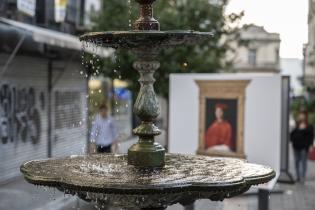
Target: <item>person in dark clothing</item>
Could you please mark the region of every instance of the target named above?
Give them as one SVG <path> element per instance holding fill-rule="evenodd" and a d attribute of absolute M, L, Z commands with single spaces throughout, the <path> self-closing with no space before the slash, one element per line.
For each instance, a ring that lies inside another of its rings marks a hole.
<path fill-rule="evenodd" d="M 308 116 L 307 112 L 304 111 L 299 113 L 295 129 L 292 131 L 290 136 L 294 152 L 295 160 L 295 164 L 297 179 L 297 181 L 303 184 L 305 182 L 305 178 L 307 169 L 307 161 L 308 153 L 310 148 L 313 144 L 314 132 L 313 126 L 308 122 Z"/>

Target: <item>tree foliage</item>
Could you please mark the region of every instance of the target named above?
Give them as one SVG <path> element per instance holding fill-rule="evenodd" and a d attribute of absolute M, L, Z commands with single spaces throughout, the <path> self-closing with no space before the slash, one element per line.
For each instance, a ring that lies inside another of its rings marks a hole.
<path fill-rule="evenodd" d="M 298 115 L 300 112 L 301 111 L 307 111 L 309 114 L 309 119 L 310 123 L 315 124 L 315 100 L 310 99 L 308 100 L 307 100 L 303 97 L 295 97 L 297 98 L 293 98 L 290 105 L 291 111 L 292 114 L 294 119 L 297 119 Z"/>
<path fill-rule="evenodd" d="M 172 49 L 164 50 L 160 56 L 161 68 L 156 72 L 155 76 L 157 80 L 155 87 L 157 93 L 167 97 L 169 85 L 169 73 L 209 73 L 224 69 L 230 69 L 231 62 L 223 62 L 226 53 L 229 48 L 228 41 L 230 40 L 223 37 L 231 37 L 231 34 L 236 34 L 236 30 L 229 24 L 234 23 L 240 19 L 241 14 L 232 14 L 225 17 L 224 12 L 227 2 L 226 0 L 212 0 L 212 4 L 209 0 L 159 0 L 154 3 L 155 18 L 161 23 L 161 30 L 191 30 L 213 32 L 213 37 L 205 42 L 194 46 L 182 46 Z M 131 4 L 126 0 L 103 0 L 102 8 L 101 12 L 95 20 L 97 26 L 92 30 L 103 31 L 130 30 L 130 24 L 136 20 L 138 13 L 138 6 L 135 1 L 131 0 Z M 119 78 L 132 81 L 130 88 L 133 92 L 138 90 L 138 83 L 137 81 L 138 75 L 136 71 L 132 69 L 132 63 L 135 57 L 123 50 L 118 50 L 114 58 L 103 59 L 102 73 L 106 76 L 113 78 Z"/>

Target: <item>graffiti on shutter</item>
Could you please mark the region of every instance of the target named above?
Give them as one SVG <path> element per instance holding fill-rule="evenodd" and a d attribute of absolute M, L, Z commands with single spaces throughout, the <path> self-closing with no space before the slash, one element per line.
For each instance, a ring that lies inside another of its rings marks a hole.
<path fill-rule="evenodd" d="M 41 121 L 40 112 L 45 108 L 44 104 L 45 98 L 43 92 L 37 94 L 35 90 L 32 86 L 26 87 L 18 87 L 13 85 L 3 84 L 0 87 L 0 139 L 2 144 L 13 143 L 18 143 L 19 141 L 28 142 L 35 144 L 39 143 L 41 132 Z M 40 104 L 41 110 L 37 107 L 37 99 Z"/>

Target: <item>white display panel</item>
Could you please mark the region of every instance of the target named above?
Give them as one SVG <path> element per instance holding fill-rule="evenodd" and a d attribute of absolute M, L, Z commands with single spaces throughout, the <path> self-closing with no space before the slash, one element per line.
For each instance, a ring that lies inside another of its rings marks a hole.
<path fill-rule="evenodd" d="M 196 154 L 198 146 L 199 112 L 199 90 L 195 80 L 251 80 L 246 90 L 244 125 L 244 150 L 248 161 L 251 162 L 270 166 L 275 170 L 278 176 L 280 169 L 280 156 L 281 128 L 281 75 L 275 74 L 243 74 L 172 74 L 170 77 L 170 96 L 169 127 L 169 152 L 173 153 Z M 276 179 L 265 185 L 259 187 L 271 189 L 274 186 Z"/>

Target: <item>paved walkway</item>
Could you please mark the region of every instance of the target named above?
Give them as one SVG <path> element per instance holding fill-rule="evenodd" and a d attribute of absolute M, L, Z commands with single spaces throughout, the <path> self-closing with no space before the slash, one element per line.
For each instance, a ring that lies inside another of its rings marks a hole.
<path fill-rule="evenodd" d="M 28 183 L 22 177 L 18 177 L 18 178 L 6 184 L 0 186 L 0 210 L 64 210 L 91 209 L 91 210 L 96 208 L 91 208 L 89 204 L 75 197 L 69 195 L 65 195 L 61 192 L 52 188 L 38 187 Z"/>

